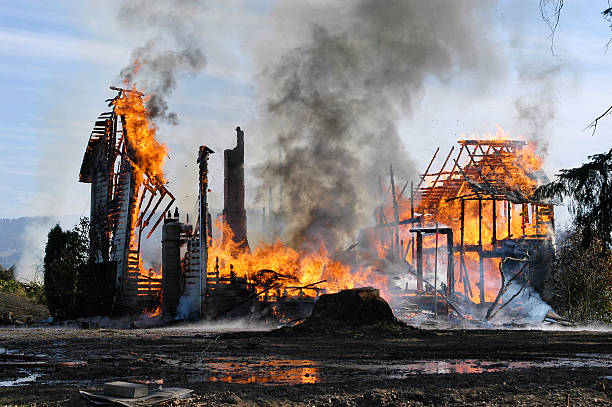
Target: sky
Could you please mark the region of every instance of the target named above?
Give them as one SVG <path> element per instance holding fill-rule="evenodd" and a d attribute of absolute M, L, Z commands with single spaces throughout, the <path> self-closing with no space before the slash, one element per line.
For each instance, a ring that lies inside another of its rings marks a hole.
<path fill-rule="evenodd" d="M 27 216 L 77 217 L 89 214 L 89 185 L 77 182 L 80 165 L 95 118 L 107 108 L 104 100 L 114 96 L 108 85 L 117 84 L 119 71 L 129 63 L 131 50 L 143 43 L 147 33 L 127 32 L 117 23 L 117 11 L 122 2 L 5 0 L 0 5 L 0 90 L 0 196 L 0 218 Z M 430 78 L 416 107 L 400 121 L 400 133 L 411 160 L 422 170 L 437 147 L 446 152 L 461 135 L 495 133 L 499 126 L 513 137 L 535 135 L 549 144 L 544 167 L 551 178 L 559 169 L 581 165 L 589 156 L 612 148 L 612 118 L 602 122 L 595 136 L 583 129 L 611 104 L 612 83 L 609 79 L 610 57 L 604 47 L 612 33 L 600 12 L 609 5 L 603 0 L 566 0 L 552 51 L 549 27 L 541 20 L 537 0 L 499 0 L 492 19 L 484 23 L 502 58 L 490 64 L 496 79 L 481 84 L 477 78 L 443 80 Z M 281 53 L 293 40 L 279 41 L 273 11 L 280 1 L 266 0 L 209 0 L 203 18 L 202 33 L 207 62 L 205 69 L 196 77 L 184 78 L 169 101 L 171 109 L 179 114 L 179 126 L 161 125 L 157 137 L 170 148 L 166 169 L 169 186 L 186 212 L 195 212 L 198 145 L 207 144 L 216 152 L 211 159 L 211 207 L 221 208 L 222 202 L 222 150 L 235 144 L 235 127 L 239 125 L 246 131 L 247 207 L 254 209 L 257 180 L 252 170 L 262 155 L 271 154 L 258 140 L 261 127 L 256 96 L 259 72 L 258 52 Z M 541 103 L 546 105 L 546 119 L 536 124 L 518 116 L 517 104 Z"/>

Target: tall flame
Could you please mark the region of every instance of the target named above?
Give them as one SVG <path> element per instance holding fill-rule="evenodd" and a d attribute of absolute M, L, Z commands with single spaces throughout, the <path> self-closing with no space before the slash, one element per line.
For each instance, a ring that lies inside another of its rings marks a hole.
<path fill-rule="evenodd" d="M 124 131 L 123 135 L 125 148 L 128 157 L 133 164 L 133 189 L 134 197 L 129 213 L 131 226 L 130 247 L 131 251 L 137 251 L 139 246 L 138 237 L 135 231 L 137 221 L 140 213 L 142 197 L 145 191 L 142 187 L 146 178 L 155 185 L 163 185 L 166 181 L 164 177 L 163 168 L 168 151 L 167 147 L 156 140 L 157 127 L 149 120 L 141 92 L 134 87 L 131 91 L 123 90 L 113 102 L 115 112 L 121 119 Z M 139 295 L 150 295 L 158 289 L 161 278 L 161 272 L 145 271 L 140 255 L 138 255 L 137 269 L 140 275 L 137 284 Z M 162 309 L 158 306 L 155 310 L 150 311 L 147 315 L 152 316 L 159 315 Z"/>
<path fill-rule="evenodd" d="M 125 122 L 126 133 L 125 138 L 130 156 L 141 172 L 146 173 L 148 177 L 157 180 L 161 185 L 165 183 L 163 168 L 168 150 L 166 145 L 160 143 L 155 139 L 156 135 L 157 127 L 147 119 L 147 112 L 141 94 L 134 88 L 132 92 L 128 91 L 122 92 L 122 95 L 114 101 L 115 109 L 116 114 L 121 116 Z"/>

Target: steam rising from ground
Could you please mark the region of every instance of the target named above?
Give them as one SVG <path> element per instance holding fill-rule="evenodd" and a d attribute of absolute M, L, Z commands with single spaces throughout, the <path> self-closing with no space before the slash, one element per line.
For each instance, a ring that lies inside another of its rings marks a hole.
<path fill-rule="evenodd" d="M 280 20 L 294 19 L 297 26 L 303 21 L 312 21 L 305 40 L 280 58 L 268 63 L 259 89 L 266 130 L 273 139 L 270 157 L 257 169 L 263 183 L 259 197 L 264 198 L 268 186 L 282 182 L 287 224 L 287 239 L 296 247 L 324 242 L 331 248 L 346 243 L 371 216 L 376 200 L 378 174 L 388 181 L 389 164 L 393 164 L 396 175 L 401 181 L 414 176 L 414 166 L 398 135 L 397 123 L 401 115 L 409 114 L 423 96 L 428 80 L 447 81 L 458 74 L 475 70 L 493 57 L 482 22 L 495 4 L 469 0 L 408 2 L 399 0 L 361 0 L 330 4 L 280 6 L 275 15 Z M 283 151 L 279 161 L 276 150 Z"/>
<path fill-rule="evenodd" d="M 204 68 L 206 61 L 201 42 L 201 27 L 199 17 L 204 11 L 203 1 L 199 0 L 138 0 L 127 2 L 119 10 L 119 20 L 122 26 L 129 30 L 148 30 L 153 28 L 152 37 L 143 45 L 133 50 L 130 64 L 123 69 L 120 75 L 123 82 L 129 86 L 137 84 L 139 89 L 144 91 L 150 97 L 145 103 L 150 118 L 164 120 L 178 125 L 177 113 L 170 112 L 167 100 L 176 88 L 182 75 L 196 75 Z"/>

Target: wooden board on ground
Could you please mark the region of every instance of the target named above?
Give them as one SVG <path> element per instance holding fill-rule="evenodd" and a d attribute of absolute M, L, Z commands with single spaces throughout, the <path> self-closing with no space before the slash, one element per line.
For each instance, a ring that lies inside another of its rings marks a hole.
<path fill-rule="evenodd" d="M 157 390 L 151 391 L 148 396 L 137 398 L 125 398 L 91 393 L 84 391 L 79 391 L 82 397 L 83 397 L 92 403 L 100 405 L 112 403 L 116 405 L 127 407 L 131 407 L 152 406 L 159 403 L 175 399 L 188 398 L 193 391 L 193 390 L 181 388 L 164 388 Z"/>

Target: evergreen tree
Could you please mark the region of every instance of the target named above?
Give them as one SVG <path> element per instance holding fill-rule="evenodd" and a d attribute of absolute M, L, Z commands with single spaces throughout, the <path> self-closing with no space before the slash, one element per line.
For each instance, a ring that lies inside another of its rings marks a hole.
<path fill-rule="evenodd" d="M 569 198 L 569 208 L 574 216 L 574 224 L 580 227 L 581 243 L 583 248 L 590 247 L 596 240 L 601 240 L 604 244 L 596 246 L 605 252 L 612 247 L 612 149 L 606 153 L 589 156 L 590 161 L 577 168 L 562 169 L 556 180 L 536 190 L 535 195 L 536 199 L 557 198 Z"/>
<path fill-rule="evenodd" d="M 73 230 L 63 231 L 59 225 L 54 226 L 49 233 L 45 250 L 44 265 L 44 276 L 45 294 L 50 314 L 58 318 L 70 318 L 80 315 L 77 306 L 79 274 L 84 270 L 88 260 L 88 224 L 86 219 L 82 219 L 80 224 Z"/>

